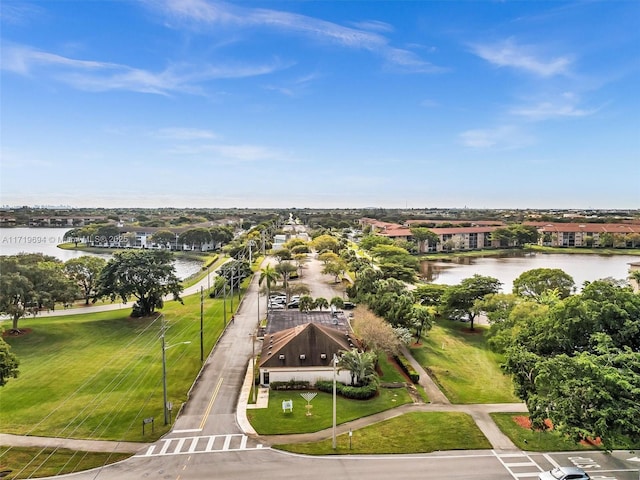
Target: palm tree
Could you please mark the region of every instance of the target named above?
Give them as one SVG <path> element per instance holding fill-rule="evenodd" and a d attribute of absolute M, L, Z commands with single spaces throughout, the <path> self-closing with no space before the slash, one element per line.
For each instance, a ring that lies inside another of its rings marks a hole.
<path fill-rule="evenodd" d="M 261 271 L 259 279 L 259 285 L 265 283 L 267 290 L 267 296 L 269 298 L 272 286 L 276 285 L 280 275 L 272 266 L 268 264 Z"/>
<path fill-rule="evenodd" d="M 351 385 L 360 386 L 368 385 L 373 382 L 377 382 L 377 376 L 375 367 L 377 358 L 375 352 L 371 351 L 361 352 L 355 348 L 350 351 L 343 353 L 338 362 L 338 368 L 349 371 L 351 375 Z"/>
<path fill-rule="evenodd" d="M 315 304 L 315 308 L 319 308 L 321 311 L 325 308 L 329 308 L 329 303 L 327 299 L 322 297 L 318 297 L 317 299 L 316 297 L 314 304 Z"/>
<path fill-rule="evenodd" d="M 314 300 L 311 296 L 307 295 L 302 295 L 304 296 L 301 296 L 298 303 L 299 305 L 299 310 L 302 312 L 308 312 L 313 309 L 314 305 Z"/>
<path fill-rule="evenodd" d="M 297 271 L 297 267 L 289 261 L 284 261 L 276 265 L 275 270 L 283 279 L 283 284 L 285 291 L 287 303 L 289 303 L 290 296 L 289 283 L 289 279 L 292 273 Z"/>
<path fill-rule="evenodd" d="M 342 297 L 336 296 L 330 299 L 330 305 L 335 307 L 338 309 L 342 309 L 344 306 L 344 301 Z"/>

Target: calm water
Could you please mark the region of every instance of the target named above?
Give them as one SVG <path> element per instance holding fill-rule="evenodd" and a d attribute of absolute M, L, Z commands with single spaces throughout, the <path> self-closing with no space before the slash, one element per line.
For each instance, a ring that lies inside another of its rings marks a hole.
<path fill-rule="evenodd" d="M 58 244 L 63 243 L 63 239 L 66 232 L 71 229 L 59 228 L 2 228 L 0 231 L 0 255 L 14 255 L 20 253 L 41 253 L 52 256 L 64 261 L 86 255 L 100 256 L 108 260 L 112 256 L 109 254 L 96 254 L 77 251 L 64 250 L 57 247 Z M 186 278 L 200 270 L 201 266 L 200 262 L 180 258 L 175 260 L 176 273 L 178 277 L 182 279 Z"/>
<path fill-rule="evenodd" d="M 462 279 L 470 277 L 475 274 L 494 277 L 502 282 L 502 292 L 507 293 L 511 292 L 513 282 L 519 275 L 528 270 L 540 268 L 559 268 L 573 277 L 575 283 L 579 290 L 585 281 L 592 281 L 608 277 L 624 280 L 628 278 L 629 263 L 640 262 L 640 256 L 623 255 L 563 254 L 550 254 L 537 253 L 503 258 L 465 258 L 460 261 L 465 263 L 422 262 L 421 268 L 423 277 L 426 281 L 438 284 L 458 284 Z"/>

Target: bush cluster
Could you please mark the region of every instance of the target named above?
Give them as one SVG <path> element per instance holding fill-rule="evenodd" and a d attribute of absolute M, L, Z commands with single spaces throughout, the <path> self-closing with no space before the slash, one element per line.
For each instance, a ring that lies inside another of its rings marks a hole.
<path fill-rule="evenodd" d="M 336 393 L 346 398 L 360 400 L 366 400 L 374 397 L 377 393 L 377 386 L 373 383 L 360 387 L 345 385 L 341 383 L 336 383 Z M 316 384 L 316 388 L 320 391 L 328 393 L 333 393 L 333 381 L 318 381 Z"/>
<path fill-rule="evenodd" d="M 401 355 L 397 355 L 393 357 L 398 363 L 403 371 L 407 374 L 413 383 L 419 383 L 419 375 L 413 367 L 405 357 Z"/>
<path fill-rule="evenodd" d="M 297 380 L 293 379 L 295 380 L 290 380 L 286 382 L 282 382 L 278 381 L 270 382 L 270 388 L 274 390 L 306 390 L 310 389 L 310 381 Z"/>

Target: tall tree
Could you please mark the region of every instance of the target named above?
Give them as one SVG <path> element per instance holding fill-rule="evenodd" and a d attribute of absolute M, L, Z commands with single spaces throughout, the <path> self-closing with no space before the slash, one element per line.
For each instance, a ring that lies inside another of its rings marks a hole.
<path fill-rule="evenodd" d="M 338 244 L 338 239 L 331 235 L 325 234 L 317 237 L 312 241 L 312 245 L 316 252 L 321 253 L 325 251 L 330 251 L 336 253 L 339 251 Z"/>
<path fill-rule="evenodd" d="M 638 397 L 640 390 L 640 295 L 634 294 L 628 287 L 607 281 L 597 281 L 585 285 L 581 294 L 573 295 L 550 306 L 529 302 L 519 304 L 509 313 L 510 334 L 502 336 L 505 353 L 505 370 L 513 375 L 517 393 L 526 401 L 534 425 L 543 427 L 546 419 L 550 418 L 557 430 L 578 439 L 600 437 L 606 449 L 617 445 L 637 445 L 640 441 L 640 424 L 638 420 Z M 538 305 L 530 314 L 516 316 L 527 305 Z"/>
<path fill-rule="evenodd" d="M 169 294 L 173 295 L 174 300 L 181 301 L 180 294 L 182 287 L 178 278 L 175 273 L 175 269 L 172 263 L 172 253 L 162 250 L 134 250 L 116 253 L 103 269 L 99 280 L 98 297 L 108 297 L 113 301 L 118 297 L 125 303 L 132 297 L 137 299 L 131 315 L 140 317 L 151 315 L 157 309 L 161 309 L 164 304 L 163 297 Z"/>
<path fill-rule="evenodd" d="M 198 249 L 201 250 L 203 249 L 203 245 L 212 242 L 212 237 L 210 232 L 207 228 L 201 227 L 188 229 L 179 236 L 179 244 L 190 245 L 192 250 Z"/>
<path fill-rule="evenodd" d="M 10 346 L 0 337 L 0 387 L 4 386 L 10 378 L 17 378 L 19 373 L 19 362 L 16 356 L 11 351 Z"/>
<path fill-rule="evenodd" d="M 259 281 L 259 285 L 266 284 L 267 293 L 267 297 L 269 297 L 272 289 L 277 283 L 278 279 L 280 278 L 280 274 L 268 263 L 260 272 Z"/>
<path fill-rule="evenodd" d="M 85 301 L 85 305 L 88 305 L 91 298 L 97 294 L 98 281 L 102 270 L 105 266 L 106 262 L 103 258 L 94 256 L 83 256 L 68 260 L 65 264 L 64 268 L 67 273 L 79 286 L 83 294 Z"/>
<path fill-rule="evenodd" d="M 431 329 L 435 319 L 436 308 L 432 306 L 413 305 L 412 311 L 413 323 L 415 330 L 416 341 L 419 342 L 423 333 Z"/>
<path fill-rule="evenodd" d="M 436 245 L 439 241 L 439 236 L 428 228 L 416 226 L 412 226 L 410 229 L 413 238 L 418 244 L 418 251 L 423 252 L 427 251 L 429 246 Z"/>
<path fill-rule="evenodd" d="M 288 304 L 290 297 L 290 288 L 289 281 L 293 273 L 297 271 L 297 267 L 289 261 L 285 261 L 276 265 L 275 269 L 281 277 L 283 282 L 283 285 L 287 299 Z"/>
<path fill-rule="evenodd" d="M 479 311 L 476 306 L 476 301 L 481 299 L 485 296 L 493 293 L 497 293 L 500 289 L 501 283 L 495 278 L 476 274 L 472 277 L 463 279 L 459 285 L 449 287 L 444 294 L 442 299 L 445 311 L 449 318 L 456 319 L 462 319 L 466 317 L 470 322 L 470 328 L 474 331 L 474 321 Z"/>
<path fill-rule="evenodd" d="M 520 276 L 513 281 L 513 292 L 518 295 L 524 297 L 529 297 L 538 300 L 547 292 L 551 290 L 556 290 L 560 298 L 565 298 L 569 296 L 575 288 L 575 284 L 573 278 L 561 269 L 553 268 L 539 268 L 523 272 Z"/>
<path fill-rule="evenodd" d="M 154 233 L 151 237 L 152 242 L 163 247 L 171 248 L 172 244 L 174 247 L 177 241 L 176 235 L 174 232 L 167 230 L 161 230 Z"/>
<path fill-rule="evenodd" d="M 70 304 L 77 297 L 78 289 L 74 282 L 67 277 L 63 269 L 63 265 L 61 261 L 53 257 L 40 254 L 20 254 L 12 256 L 0 257 L 0 312 L 12 318 L 12 331 L 19 332 L 18 323 L 21 318 L 28 314 L 37 315 L 41 308 L 55 309 L 56 303 Z"/>
<path fill-rule="evenodd" d="M 352 350 L 345 352 L 340 356 L 338 364 L 339 369 L 348 370 L 351 375 L 351 384 L 355 386 L 363 386 L 376 382 L 377 378 L 375 367 L 377 358 L 375 353 L 371 351 L 366 352 L 362 352 L 354 348 Z"/>

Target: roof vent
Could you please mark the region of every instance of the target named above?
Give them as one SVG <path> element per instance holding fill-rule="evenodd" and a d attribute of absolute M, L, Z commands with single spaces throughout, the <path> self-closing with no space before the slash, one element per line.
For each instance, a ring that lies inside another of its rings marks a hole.
<path fill-rule="evenodd" d="M 285 355 L 284 354 L 280 354 L 279 357 L 280 360 L 284 360 L 285 359 Z"/>
<path fill-rule="evenodd" d="M 300 360 L 304 360 L 306 359 L 306 355 L 304 354 L 300 354 L 299 356 Z"/>

